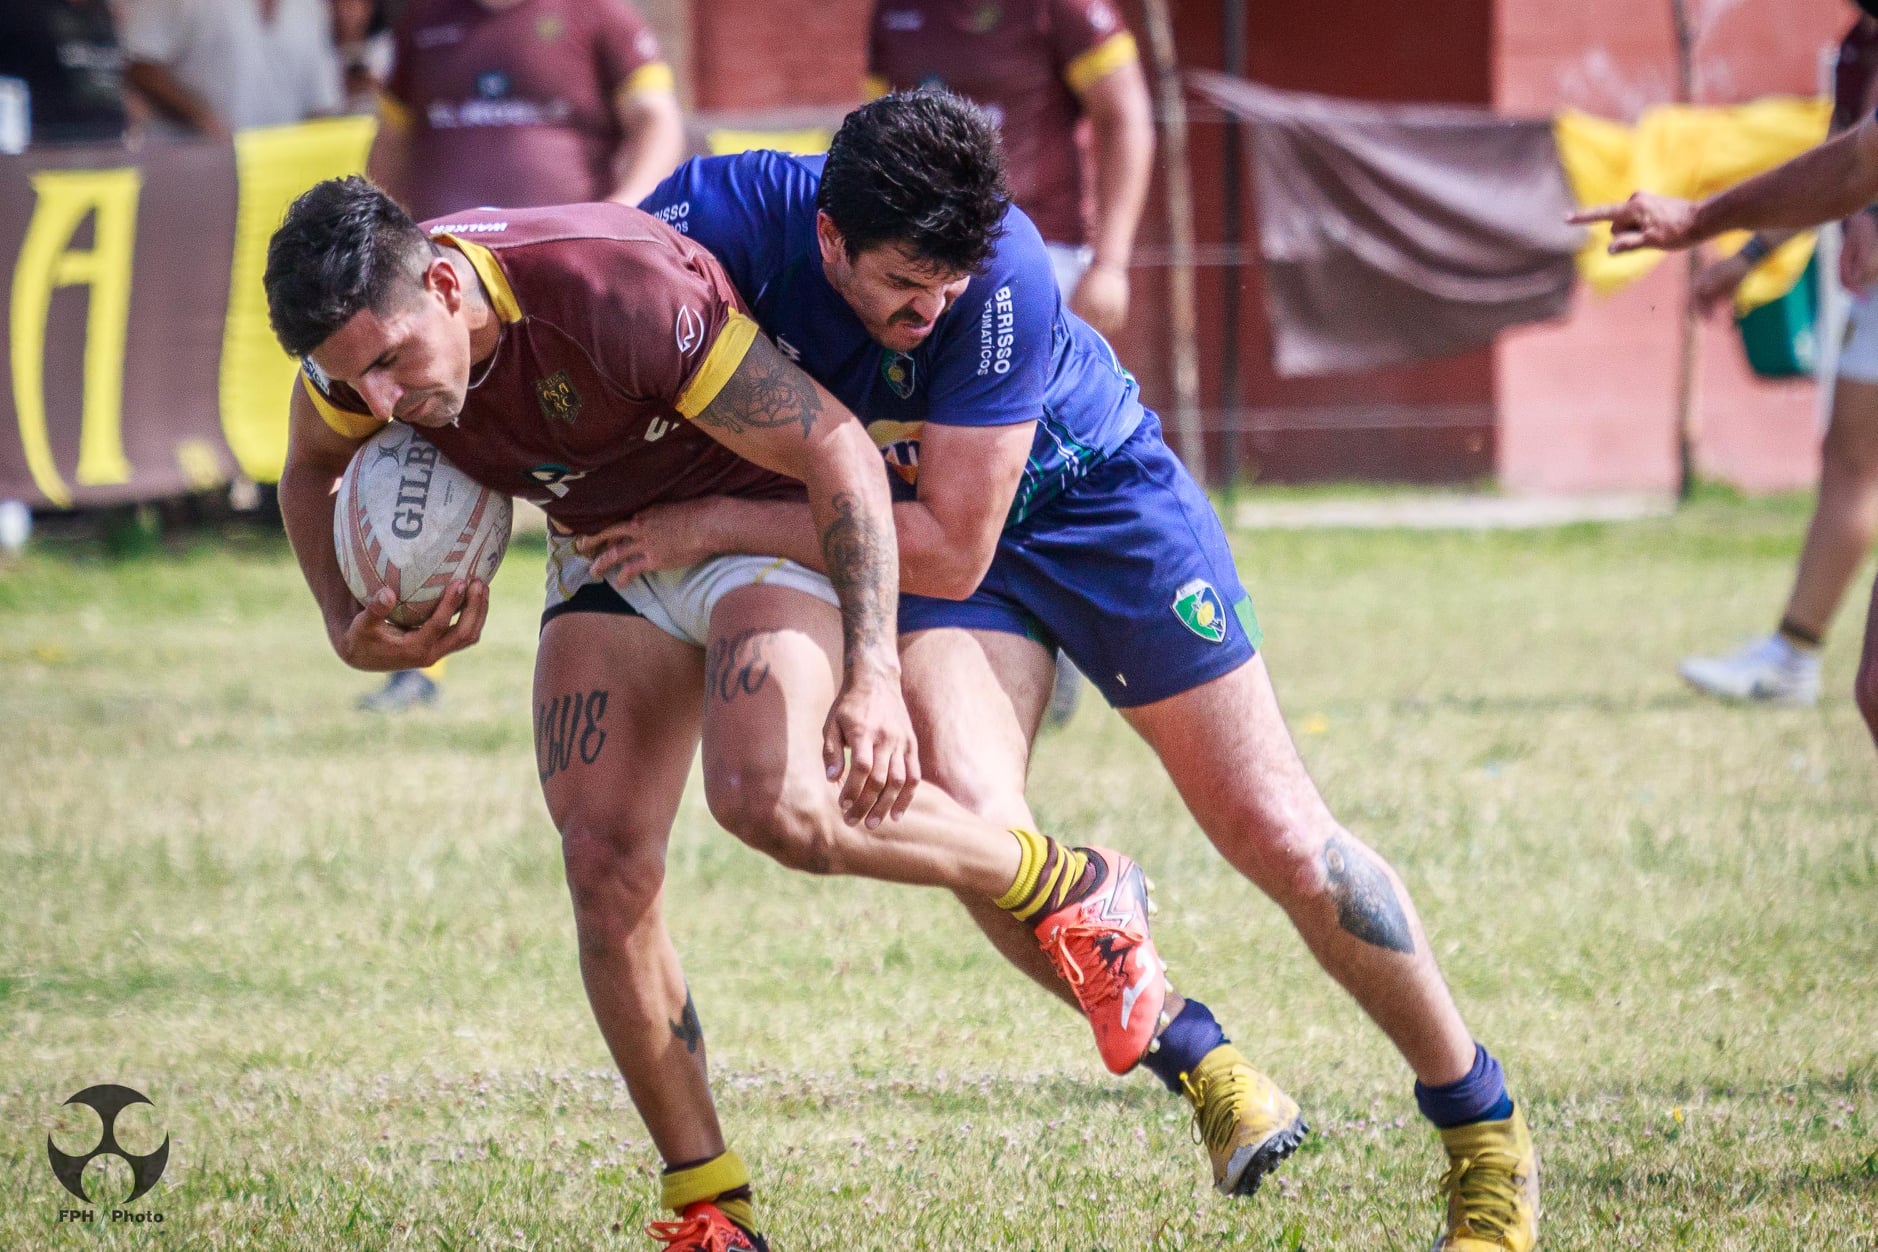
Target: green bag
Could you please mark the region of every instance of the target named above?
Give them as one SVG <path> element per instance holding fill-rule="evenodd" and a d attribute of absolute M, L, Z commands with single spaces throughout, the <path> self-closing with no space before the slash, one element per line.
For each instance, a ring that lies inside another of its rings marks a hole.
<path fill-rule="evenodd" d="M 1817 329 L 1817 258 L 1815 254 L 1794 286 L 1784 295 L 1736 319 L 1749 365 L 1758 376 L 1769 378 L 1811 377 L 1815 372 L 1818 356 Z"/>

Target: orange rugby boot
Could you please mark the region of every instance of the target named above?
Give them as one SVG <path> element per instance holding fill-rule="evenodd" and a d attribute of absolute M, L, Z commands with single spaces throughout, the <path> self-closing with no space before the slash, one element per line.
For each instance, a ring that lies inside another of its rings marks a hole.
<path fill-rule="evenodd" d="M 1095 890 L 1080 900 L 1041 917 L 1033 931 L 1093 1027 L 1103 1061 L 1113 1074 L 1126 1073 L 1142 1059 L 1161 1026 L 1168 987 L 1163 964 L 1150 936 L 1148 882 L 1139 865 L 1118 852 L 1101 848 L 1082 848 L 1100 875 Z"/>

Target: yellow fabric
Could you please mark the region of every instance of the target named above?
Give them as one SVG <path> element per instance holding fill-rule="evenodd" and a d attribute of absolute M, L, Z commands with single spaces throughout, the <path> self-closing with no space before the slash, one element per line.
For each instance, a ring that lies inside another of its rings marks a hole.
<path fill-rule="evenodd" d="M 286 454 L 287 430 L 283 401 L 288 395 L 299 364 L 282 350 L 269 325 L 263 276 L 269 243 L 291 201 L 318 181 L 362 170 L 376 126 L 373 118 L 360 116 L 238 131 L 234 140 L 239 196 L 218 380 L 218 399 L 224 437 L 245 474 L 258 481 L 276 481 Z"/>
<path fill-rule="evenodd" d="M 675 92 L 675 75 L 668 64 L 654 61 L 643 65 L 629 74 L 617 90 L 614 97 L 616 104 L 632 96 L 643 94 L 671 94 Z"/>
<path fill-rule="evenodd" d="M 1131 33 L 1123 31 L 1078 55 L 1069 62 L 1064 71 L 1064 80 L 1078 96 L 1084 93 L 1095 83 L 1117 69 L 1139 59 L 1137 45 Z"/>
<path fill-rule="evenodd" d="M 388 92 L 380 91 L 377 98 L 377 115 L 379 123 L 406 134 L 416 126 L 416 115 L 409 107 Z"/>
<path fill-rule="evenodd" d="M 891 92 L 891 84 L 883 75 L 869 74 L 863 78 L 862 93 L 863 100 L 869 102 L 883 97 Z"/>
<path fill-rule="evenodd" d="M 1554 120 L 1554 135 L 1562 165 L 1578 204 L 1585 206 L 1620 202 L 1637 190 L 1698 200 L 1767 170 L 1818 144 L 1825 137 L 1832 107 L 1824 98 L 1771 97 L 1731 107 L 1667 105 L 1646 109 L 1634 127 L 1566 109 Z M 1613 256 L 1606 251 L 1610 235 L 1608 224 L 1592 226 L 1576 261 L 1581 279 L 1605 295 L 1643 276 L 1661 262 L 1663 254 L 1649 249 Z M 1755 270 L 1743 287 L 1738 302 L 1745 310 L 1784 294 L 1800 276 L 1813 249 L 1810 233 L 1789 242 Z M 1715 240 L 1718 251 L 1731 255 L 1746 242 L 1746 232 L 1732 232 Z"/>
<path fill-rule="evenodd" d="M 447 666 L 447 656 L 430 666 L 422 668 L 419 672 L 434 681 L 441 681 Z"/>
<path fill-rule="evenodd" d="M 695 419 L 715 399 L 743 361 L 757 333 L 757 324 L 744 314 L 733 310 L 696 373 L 679 398 L 675 406 L 678 412 L 687 418 Z"/>
<path fill-rule="evenodd" d="M 348 439 L 364 439 L 386 424 L 372 415 L 338 407 L 326 398 L 303 373 L 300 377 L 301 385 L 321 417 L 330 428 Z"/>
<path fill-rule="evenodd" d="M 680 1212 L 689 1205 L 714 1199 L 724 1193 L 748 1186 L 750 1179 L 746 1166 L 735 1151 L 727 1151 L 699 1165 L 661 1175 L 661 1207 Z"/>
<path fill-rule="evenodd" d="M 498 316 L 504 323 L 513 323 L 521 320 L 524 314 L 504 272 L 489 249 L 451 234 L 445 233 L 435 237 L 449 243 L 460 250 L 469 260 L 480 278 Z"/>
<path fill-rule="evenodd" d="M 1037 832 L 1022 828 L 1013 828 L 1010 832 L 1019 842 L 1020 863 L 1017 875 L 1010 889 L 995 902 L 998 908 L 1007 910 L 1014 909 L 1032 895 L 1036 888 L 1041 868 L 1047 857 L 1048 842 Z"/>
<path fill-rule="evenodd" d="M 772 150 L 801 155 L 815 155 L 827 151 L 832 141 L 832 132 L 825 126 L 769 130 L 729 128 L 713 128 L 706 133 L 706 147 L 712 155 L 728 155 L 757 150 Z"/>

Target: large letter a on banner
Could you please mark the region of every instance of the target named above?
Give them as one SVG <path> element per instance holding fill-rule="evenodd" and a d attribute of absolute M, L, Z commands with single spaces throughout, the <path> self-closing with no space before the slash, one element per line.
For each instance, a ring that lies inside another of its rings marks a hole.
<path fill-rule="evenodd" d="M 46 327 L 54 289 L 79 284 L 90 287 L 84 349 L 82 419 L 76 480 L 84 485 L 128 482 L 132 473 L 122 443 L 122 383 L 128 324 L 137 203 L 143 177 L 136 168 L 95 171 L 41 171 L 31 178 L 38 200 L 17 261 L 11 296 L 11 362 L 15 406 L 28 467 L 41 492 L 55 505 L 70 506 L 71 494 L 54 464 L 45 403 Z M 95 214 L 93 246 L 86 252 L 68 247 L 86 218 Z"/>

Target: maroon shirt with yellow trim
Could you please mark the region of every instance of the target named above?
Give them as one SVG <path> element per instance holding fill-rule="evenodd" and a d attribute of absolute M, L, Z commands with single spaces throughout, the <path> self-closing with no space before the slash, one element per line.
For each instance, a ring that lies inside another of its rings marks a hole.
<path fill-rule="evenodd" d="M 383 96 L 381 123 L 407 132 L 412 142 L 407 209 L 420 219 L 480 206 L 543 206 L 603 199 L 614 187 L 614 161 L 623 137 L 615 105 L 620 95 L 643 89 L 671 90 L 672 77 L 652 32 L 628 0 L 530 0 L 495 10 L 475 0 L 413 0 L 396 25 L 393 71 Z"/>
<path fill-rule="evenodd" d="M 939 84 L 989 109 L 1002 128 L 1007 174 L 1016 203 L 1031 217 L 1047 242 L 1081 244 L 1087 236 L 1082 211 L 1082 174 L 1075 128 L 1082 113 L 1078 95 L 1113 70 L 1138 58 L 1134 39 L 1108 0 L 877 0 L 871 23 L 868 63 L 871 94 Z"/>
<path fill-rule="evenodd" d="M 425 225 L 435 238 L 463 252 L 475 267 L 502 325 L 494 357 L 472 368 L 473 385 L 456 425 L 423 431 L 457 467 L 490 489 L 532 500 L 565 529 L 583 533 L 626 518 L 645 506 L 719 494 L 758 498 L 801 498 L 802 485 L 741 458 L 688 421 L 710 402 L 741 362 L 757 330 L 719 264 L 706 250 L 635 208 L 601 203 L 538 209 L 473 212 Z M 360 439 L 382 426 L 351 386 L 327 380 L 309 360 L 301 378 L 322 417 L 340 434 Z"/>

